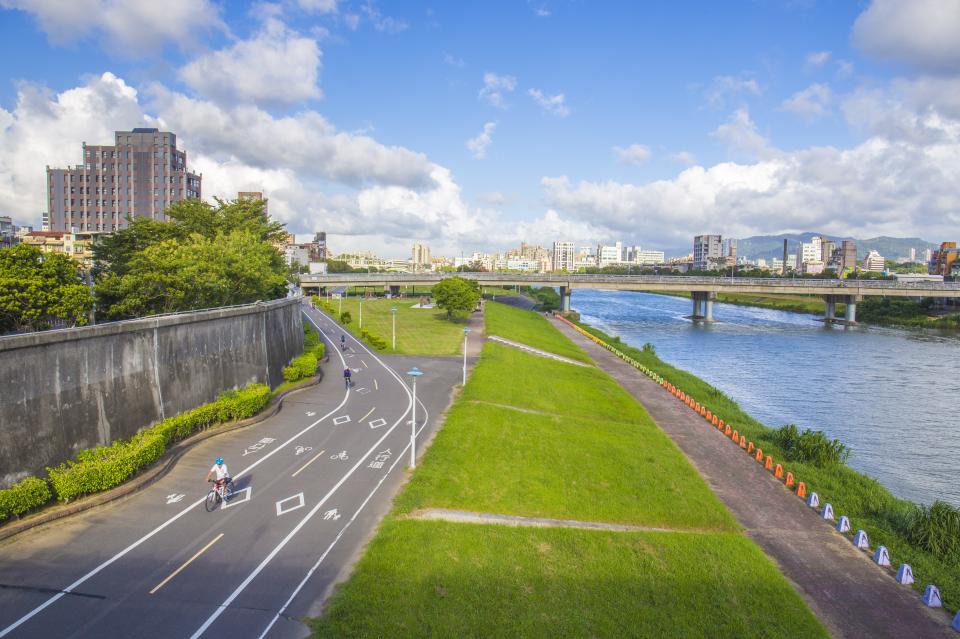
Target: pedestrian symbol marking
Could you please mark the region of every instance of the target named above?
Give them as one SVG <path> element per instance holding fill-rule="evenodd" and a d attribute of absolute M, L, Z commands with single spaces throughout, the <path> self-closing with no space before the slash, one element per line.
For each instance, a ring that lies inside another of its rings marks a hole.
<path fill-rule="evenodd" d="M 339 514 L 337 509 L 333 509 L 326 511 L 323 515 L 323 520 L 331 520 L 336 521 L 342 516 Z"/>
<path fill-rule="evenodd" d="M 304 506 L 305 504 L 303 493 L 302 492 L 295 495 L 276 502 L 276 516 L 280 516 Z M 289 503 L 289 505 L 284 505 Z"/>
<path fill-rule="evenodd" d="M 166 504 L 172 504 L 177 503 L 184 499 L 185 494 L 175 494 L 177 493 L 166 496 Z"/>
<path fill-rule="evenodd" d="M 369 421 L 369 425 L 371 429 L 376 429 L 383 426 L 388 422 L 382 418 L 378 418 L 377 420 Z"/>

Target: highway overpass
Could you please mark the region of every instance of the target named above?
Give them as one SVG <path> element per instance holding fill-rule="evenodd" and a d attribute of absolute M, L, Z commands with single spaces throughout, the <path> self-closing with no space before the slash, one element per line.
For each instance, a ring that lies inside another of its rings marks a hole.
<path fill-rule="evenodd" d="M 405 285 L 432 286 L 445 278 L 458 276 L 475 281 L 482 286 L 547 286 L 559 288 L 564 312 L 569 310 L 572 291 L 577 288 L 638 291 L 691 292 L 693 300 L 693 320 L 713 321 L 713 301 L 718 293 L 767 294 L 791 294 L 823 297 L 826 303 L 825 319 L 829 322 L 856 323 L 856 303 L 868 296 L 960 298 L 960 283 L 912 282 L 877 280 L 782 278 L 739 278 L 686 276 L 631 275 L 479 272 L 475 273 L 353 273 L 301 275 L 300 284 L 305 293 L 320 294 L 330 287 L 368 287 L 398 294 Z M 846 303 L 844 319 L 835 318 L 835 306 L 837 302 Z"/>

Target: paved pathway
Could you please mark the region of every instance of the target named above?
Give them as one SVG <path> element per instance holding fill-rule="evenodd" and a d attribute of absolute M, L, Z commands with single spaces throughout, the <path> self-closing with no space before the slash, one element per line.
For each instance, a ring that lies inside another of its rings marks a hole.
<path fill-rule="evenodd" d="M 748 533 L 779 566 L 835 638 L 959 638 L 960 634 L 950 629 L 948 616 L 943 611 L 924 607 L 916 590 L 898 584 L 846 538 L 837 533 L 800 499 L 793 496 L 759 464 L 753 462 L 717 430 L 706 427 L 704 421 L 636 369 L 558 320 L 553 320 L 557 327 L 577 343 L 643 405 L 656 422 L 682 450 Z"/>
<path fill-rule="evenodd" d="M 525 344 L 506 339 L 498 336 L 490 335 L 487 339 L 542 357 L 559 361 L 566 363 L 584 367 L 590 367 L 589 364 L 542 350 L 529 346 Z"/>

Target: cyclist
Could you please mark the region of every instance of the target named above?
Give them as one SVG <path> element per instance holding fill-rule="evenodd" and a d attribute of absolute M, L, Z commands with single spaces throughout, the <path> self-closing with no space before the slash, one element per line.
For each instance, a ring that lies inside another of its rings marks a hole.
<path fill-rule="evenodd" d="M 215 486 L 218 488 L 223 485 L 226 489 L 226 494 L 227 498 L 232 492 L 231 486 L 232 482 L 227 466 L 222 457 L 218 457 L 206 476 L 206 481 L 211 481 L 211 476 L 216 475 Z"/>
<path fill-rule="evenodd" d="M 343 376 L 345 380 L 345 388 L 349 388 L 352 383 L 351 377 L 352 377 L 352 370 L 348 367 L 344 369 Z"/>
<path fill-rule="evenodd" d="M 345 350 L 346 345 L 345 342 L 345 334 L 341 334 L 341 350 Z"/>

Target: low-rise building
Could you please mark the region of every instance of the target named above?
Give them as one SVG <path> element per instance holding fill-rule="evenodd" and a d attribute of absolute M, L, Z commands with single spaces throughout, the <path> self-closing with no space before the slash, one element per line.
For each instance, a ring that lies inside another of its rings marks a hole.
<path fill-rule="evenodd" d="M 885 260 L 876 250 L 871 250 L 862 262 L 862 268 L 864 271 L 875 272 L 883 272 L 885 269 Z"/>

